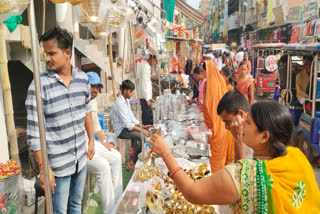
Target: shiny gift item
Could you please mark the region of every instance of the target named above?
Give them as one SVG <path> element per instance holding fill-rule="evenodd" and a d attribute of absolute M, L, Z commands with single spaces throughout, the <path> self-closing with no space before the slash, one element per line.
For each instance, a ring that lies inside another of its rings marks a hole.
<path fill-rule="evenodd" d="M 167 214 L 212 214 L 216 213 L 213 207 L 208 205 L 196 205 L 191 203 L 186 200 L 180 191 L 171 187 L 170 187 L 165 191 L 172 192 L 172 194 L 170 197 L 166 198 L 165 203 L 163 207 L 163 211 Z M 192 179 L 195 181 L 204 177 L 210 176 L 211 174 L 206 165 L 202 164 L 196 169 L 189 170 L 185 170 L 187 175 Z"/>
<path fill-rule="evenodd" d="M 144 163 L 145 165 L 154 167 L 155 165 L 155 154 L 151 151 L 149 151 L 144 159 Z"/>
<path fill-rule="evenodd" d="M 155 190 L 148 190 L 146 194 L 146 203 L 149 209 L 151 209 L 153 211 L 159 211 L 163 210 L 164 205 L 164 201 L 163 197 L 159 194 L 159 191 Z"/>
<path fill-rule="evenodd" d="M 110 31 L 111 28 L 119 28 L 120 25 L 124 22 L 125 18 L 126 10 L 124 9 L 117 9 L 115 10 L 110 10 L 105 19 L 101 24 L 96 27 L 94 34 L 98 37 L 103 37 L 108 35 Z"/>
<path fill-rule="evenodd" d="M 209 147 L 208 144 L 202 141 L 196 140 L 191 140 L 186 143 L 187 151 L 187 153 L 191 156 L 196 156 L 198 155 L 203 157 L 207 157 L 209 156 L 208 149 L 209 151 Z"/>
<path fill-rule="evenodd" d="M 137 169 L 136 174 L 136 181 L 140 181 L 142 182 L 150 180 L 152 177 L 156 176 L 160 176 L 161 174 L 161 172 L 159 168 L 145 165 Z"/>
<path fill-rule="evenodd" d="M 84 15 L 85 16 L 81 17 L 81 23 L 90 23 L 97 24 L 99 23 L 98 10 L 99 0 L 82 0 L 81 3 L 81 9 Z"/>
<path fill-rule="evenodd" d="M 155 167 L 155 158 L 156 154 L 151 151 L 149 151 L 147 152 L 148 149 L 147 146 L 143 146 L 142 151 L 142 155 L 143 161 L 145 165 Z M 161 127 L 157 129 L 151 129 L 151 134 L 156 134 L 161 136 Z"/>
<path fill-rule="evenodd" d="M 143 160 L 144 164 L 143 167 L 139 168 L 136 173 L 136 181 L 143 181 L 141 182 L 147 181 L 153 177 L 154 176 L 160 176 L 161 174 L 161 172 L 159 168 L 155 167 L 155 154 L 151 151 L 150 151 L 145 155 L 143 156 Z M 161 135 L 161 127 L 154 131 L 154 134 Z M 141 152 L 144 154 L 145 152 L 146 151 Z"/>

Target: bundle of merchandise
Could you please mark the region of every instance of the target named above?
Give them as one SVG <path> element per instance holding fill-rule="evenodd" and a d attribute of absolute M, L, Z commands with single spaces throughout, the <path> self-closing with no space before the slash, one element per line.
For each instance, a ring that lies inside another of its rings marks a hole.
<path fill-rule="evenodd" d="M 170 90 L 165 90 L 164 94 L 158 97 L 157 98 L 155 106 L 156 118 L 156 120 L 157 122 L 169 120 L 175 120 L 177 119 L 178 111 L 178 107 L 179 107 L 178 103 L 178 99 L 177 95 L 171 93 Z"/>

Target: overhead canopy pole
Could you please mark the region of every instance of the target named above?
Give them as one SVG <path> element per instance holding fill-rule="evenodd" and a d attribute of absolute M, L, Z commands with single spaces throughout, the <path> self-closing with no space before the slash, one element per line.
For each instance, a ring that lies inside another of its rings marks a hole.
<path fill-rule="evenodd" d="M 158 82 L 159 92 L 159 96 L 161 96 L 161 73 L 158 61 L 157 59 L 156 71 L 158 74 Z M 156 42 L 155 47 L 158 52 L 158 37 L 156 33 L 156 37 L 155 40 Z M 153 2 L 153 0 L 152 0 L 153 10 L 153 15 L 155 14 L 154 11 L 155 4 Z M 169 80 L 169 84 L 170 86 L 170 82 Z M 161 25 L 161 22 L 160 23 Z"/>
<path fill-rule="evenodd" d="M 115 77 L 113 63 L 113 57 L 112 40 L 112 33 L 109 33 L 108 38 L 108 46 L 109 58 L 110 68 L 112 79 L 112 83 L 113 97 L 115 101 L 117 99 L 116 92 Z"/>
<path fill-rule="evenodd" d="M 133 29 L 132 24 L 133 23 L 129 22 L 129 35 L 130 39 L 131 51 L 133 62 L 133 71 L 134 79 L 136 87 L 137 87 L 137 82 L 136 77 L 137 79 L 136 72 L 135 54 L 134 46 L 133 33 Z M 136 91 L 138 103 L 138 115 L 140 123 L 141 138 L 142 146 L 142 155 L 144 158 L 145 152 L 144 137 L 143 130 L 142 119 L 141 106 L 139 100 L 139 95 L 138 88 Z"/>
<path fill-rule="evenodd" d="M 31 0 L 28 9 L 28 14 L 30 29 L 32 50 L 33 70 L 34 83 L 35 87 L 35 91 L 37 110 L 39 130 L 42 161 L 45 181 L 44 185 L 46 204 L 46 214 L 53 214 L 52 201 L 52 196 L 49 177 L 49 170 L 47 150 L 46 137 L 45 131 L 44 116 L 42 98 L 41 86 L 40 79 L 40 59 L 38 50 L 38 41 L 36 27 L 34 7 L 34 2 L 35 1 Z"/>
<path fill-rule="evenodd" d="M 125 68 L 126 64 L 125 66 L 126 59 L 125 61 L 126 55 L 127 46 L 126 48 L 127 44 L 127 24 L 124 30 L 124 41 L 123 50 L 123 54 L 122 58 L 123 56 L 122 65 L 122 75 L 121 73 L 122 77 L 122 83 L 124 80 L 124 76 Z"/>

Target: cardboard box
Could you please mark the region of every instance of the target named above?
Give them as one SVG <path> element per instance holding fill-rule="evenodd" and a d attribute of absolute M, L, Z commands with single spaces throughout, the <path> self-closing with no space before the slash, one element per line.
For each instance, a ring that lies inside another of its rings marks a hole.
<path fill-rule="evenodd" d="M 32 181 L 25 179 L 23 179 L 23 199 L 25 203 L 26 206 L 32 206 L 35 202 L 35 193 L 34 184 L 36 184 Z"/>

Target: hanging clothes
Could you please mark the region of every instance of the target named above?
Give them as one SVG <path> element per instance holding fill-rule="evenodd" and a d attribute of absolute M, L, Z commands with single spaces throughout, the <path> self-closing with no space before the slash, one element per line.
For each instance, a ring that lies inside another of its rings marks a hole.
<path fill-rule="evenodd" d="M 317 19 L 315 24 L 314 35 L 316 36 L 320 36 L 320 19 Z"/>
<path fill-rule="evenodd" d="M 297 38 L 296 40 L 298 34 L 297 30 L 297 26 L 293 26 L 292 28 L 292 32 L 290 41 L 291 45 L 292 43 L 296 43 L 297 42 Z"/>
<path fill-rule="evenodd" d="M 315 25 L 317 21 L 315 18 L 312 22 L 311 27 L 311 35 L 314 35 L 315 27 Z"/>
<path fill-rule="evenodd" d="M 299 36 L 298 41 L 301 41 L 304 37 L 304 24 L 300 24 L 299 27 Z"/>
<path fill-rule="evenodd" d="M 304 39 L 307 35 L 308 31 L 307 33 L 308 27 L 308 23 L 304 23 L 303 25 L 302 23 L 303 29 L 303 35 L 301 39 L 300 40 Z"/>
<path fill-rule="evenodd" d="M 296 27 L 296 31 L 295 42 L 296 44 L 299 40 L 300 30 L 300 26 L 298 25 Z"/>
<path fill-rule="evenodd" d="M 307 25 L 307 36 L 308 36 L 312 35 L 311 31 L 312 33 L 312 21 L 309 21 Z"/>

